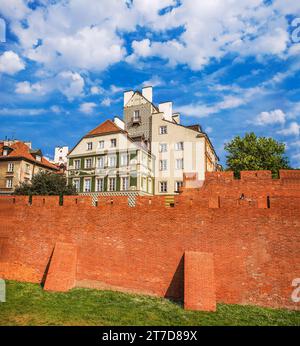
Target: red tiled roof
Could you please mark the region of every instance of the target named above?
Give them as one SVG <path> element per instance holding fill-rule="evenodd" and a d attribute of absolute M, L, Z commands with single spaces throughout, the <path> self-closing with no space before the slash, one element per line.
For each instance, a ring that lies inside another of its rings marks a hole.
<path fill-rule="evenodd" d="M 125 132 L 125 131 L 118 127 L 114 122 L 110 120 L 107 120 L 89 132 L 85 137 L 99 135 L 109 133 Z"/>
<path fill-rule="evenodd" d="M 24 143 L 19 141 L 9 145 L 10 150 L 11 148 L 12 150 L 9 154 L 5 156 L 3 154 L 3 150 L 4 144 L 2 141 L 0 144 L 0 159 L 9 157 L 10 158 L 23 158 L 42 166 L 49 168 L 58 170 L 57 166 L 49 162 L 45 157 L 41 157 L 41 161 L 36 160 L 34 156 L 30 153 L 30 148 Z"/>

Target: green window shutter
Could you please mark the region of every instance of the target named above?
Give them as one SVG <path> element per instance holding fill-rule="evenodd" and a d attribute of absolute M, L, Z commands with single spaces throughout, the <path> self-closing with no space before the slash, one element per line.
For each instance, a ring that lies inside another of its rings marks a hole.
<path fill-rule="evenodd" d="M 92 183 L 91 188 L 91 192 L 95 192 L 95 176 L 93 176 L 91 180 L 91 185 Z"/>
<path fill-rule="evenodd" d="M 116 180 L 116 190 L 119 191 L 120 191 L 120 177 L 121 176 L 117 175 Z"/>
<path fill-rule="evenodd" d="M 84 186 L 84 179 L 82 176 L 80 179 L 80 192 L 83 192 Z"/>
<path fill-rule="evenodd" d="M 108 183 L 108 178 L 106 175 L 104 178 L 104 191 L 107 191 L 108 189 L 107 185 Z"/>
<path fill-rule="evenodd" d="M 80 158 L 80 162 L 81 160 L 80 165 L 81 169 L 84 169 L 84 158 Z"/>

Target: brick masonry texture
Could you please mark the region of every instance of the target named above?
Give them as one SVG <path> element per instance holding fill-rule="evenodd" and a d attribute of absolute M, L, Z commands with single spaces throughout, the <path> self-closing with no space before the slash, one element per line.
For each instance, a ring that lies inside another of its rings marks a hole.
<path fill-rule="evenodd" d="M 204 185 L 200 188 L 189 188 L 188 180 L 181 194 L 175 197 L 174 207 L 165 207 L 165 196 L 138 197 L 136 207 L 129 208 L 126 197 L 111 197 L 100 200 L 97 207 L 92 207 L 90 197 L 73 196 L 64 198 L 64 206 L 59 206 L 57 197 L 33 197 L 30 206 L 27 197 L 0 197 L 0 278 L 32 282 L 46 282 L 46 287 L 63 290 L 76 286 L 108 288 L 149 294 L 182 300 L 187 308 L 213 310 L 216 303 L 248 304 L 273 307 L 283 307 L 299 311 L 299 303 L 294 303 L 291 299 L 293 279 L 300 277 L 300 171 L 281 171 L 279 179 L 271 179 L 271 172 L 243 172 L 240 180 L 235 180 L 231 172 L 207 173 Z M 185 260 L 184 253 L 197 253 Z"/>

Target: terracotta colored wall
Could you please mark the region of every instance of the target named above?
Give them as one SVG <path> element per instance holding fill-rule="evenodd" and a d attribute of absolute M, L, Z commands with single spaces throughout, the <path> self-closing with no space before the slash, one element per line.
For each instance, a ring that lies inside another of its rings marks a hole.
<path fill-rule="evenodd" d="M 139 197 L 135 208 L 128 207 L 126 197 L 110 197 L 100 201 L 98 207 L 91 207 L 89 197 L 67 197 L 63 206 L 58 206 L 58 200 L 52 197 L 33 198 L 32 205 L 28 205 L 26 197 L 0 197 L 0 277 L 11 279 L 38 282 L 44 281 L 51 254 L 57 242 L 76 244 L 77 252 L 76 285 L 87 287 L 113 288 L 183 299 L 184 281 L 184 252 L 189 251 L 213 254 L 214 277 L 217 302 L 248 304 L 299 309 L 299 304 L 291 302 L 292 280 L 300 276 L 300 171 L 282 172 L 281 179 L 273 180 L 268 172 L 244 172 L 241 180 L 234 180 L 231 173 L 224 172 L 208 173 L 203 188 L 185 190 L 176 198 L 174 208 L 165 208 L 164 197 Z M 244 199 L 239 199 L 243 193 Z"/>

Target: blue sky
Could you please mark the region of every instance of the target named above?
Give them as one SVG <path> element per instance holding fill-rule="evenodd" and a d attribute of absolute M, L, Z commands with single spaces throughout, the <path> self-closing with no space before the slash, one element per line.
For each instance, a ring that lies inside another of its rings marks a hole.
<path fill-rule="evenodd" d="M 199 0 L 92 0 L 52 1 L 0 0 L 0 16 L 6 24 L 6 41 L 0 43 L 0 138 L 10 137 L 32 141 L 34 147 L 43 149 L 44 154 L 51 157 L 57 144 L 71 147 L 88 131 L 106 119 L 117 115 L 122 116 L 122 99 L 124 90 L 139 89 L 144 85 L 154 85 L 154 102 L 173 101 L 173 109 L 181 113 L 182 121 L 186 124 L 199 123 L 209 135 L 223 164 L 225 163 L 224 143 L 250 130 L 261 136 L 271 136 L 286 143 L 288 156 L 293 167 L 300 167 L 300 18 L 300 3 L 296 1 L 230 0 L 203 1 Z"/>

